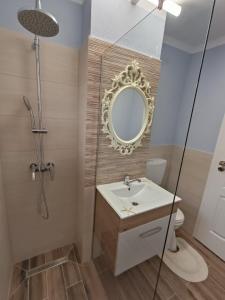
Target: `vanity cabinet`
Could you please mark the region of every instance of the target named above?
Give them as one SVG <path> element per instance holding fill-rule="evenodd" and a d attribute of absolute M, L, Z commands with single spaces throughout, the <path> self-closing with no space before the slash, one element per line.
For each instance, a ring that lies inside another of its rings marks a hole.
<path fill-rule="evenodd" d="M 121 219 L 97 190 L 96 197 L 95 229 L 95 235 L 104 253 L 106 261 L 114 275 L 118 275 L 140 263 L 156 255 L 161 256 L 165 240 L 169 220 L 169 216 L 172 208 L 172 204 L 168 205 L 146 212 Z M 168 247 L 173 231 L 175 221 L 175 217 L 177 209 L 177 204 L 175 204 L 172 216 L 166 248 Z"/>

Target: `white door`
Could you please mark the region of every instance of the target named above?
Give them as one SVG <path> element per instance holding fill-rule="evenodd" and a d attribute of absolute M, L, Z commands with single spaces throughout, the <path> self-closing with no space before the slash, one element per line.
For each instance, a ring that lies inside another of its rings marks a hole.
<path fill-rule="evenodd" d="M 225 117 L 224 117 L 217 142 L 216 148 L 214 154 L 211 164 L 207 181 L 202 201 L 200 208 L 196 225 L 194 235 L 197 239 L 208 247 L 212 251 L 225 261 Z"/>

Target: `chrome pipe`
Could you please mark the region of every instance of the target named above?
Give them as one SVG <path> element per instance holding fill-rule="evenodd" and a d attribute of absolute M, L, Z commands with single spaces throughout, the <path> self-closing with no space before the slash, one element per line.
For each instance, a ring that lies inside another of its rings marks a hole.
<path fill-rule="evenodd" d="M 38 129 L 41 130 L 42 130 L 43 122 L 42 121 L 43 116 L 42 101 L 42 97 L 41 92 L 42 94 L 41 81 L 40 77 L 41 79 L 40 58 L 40 41 L 38 36 L 36 34 L 35 36 L 33 46 L 35 51 L 36 65 L 36 74 L 37 90 L 37 94 L 38 114 Z M 44 158 L 43 143 L 43 139 L 42 132 L 40 132 L 39 139 L 39 148 L 40 160 L 39 165 L 40 169 L 41 169 L 44 163 Z"/>
<path fill-rule="evenodd" d="M 42 8 L 41 1 L 42 0 L 36 0 L 36 3 L 35 8 L 37 9 L 41 9 Z"/>

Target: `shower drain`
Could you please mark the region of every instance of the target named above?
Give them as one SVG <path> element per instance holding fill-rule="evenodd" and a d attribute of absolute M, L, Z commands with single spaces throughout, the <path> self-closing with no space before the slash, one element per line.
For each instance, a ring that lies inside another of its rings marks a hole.
<path fill-rule="evenodd" d="M 136 202 L 132 202 L 133 207 L 134 206 L 138 206 L 140 204 Z"/>

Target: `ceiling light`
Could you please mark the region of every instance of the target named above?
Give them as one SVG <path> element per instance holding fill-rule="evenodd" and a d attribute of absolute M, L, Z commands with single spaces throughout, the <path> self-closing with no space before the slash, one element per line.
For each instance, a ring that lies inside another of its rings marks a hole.
<path fill-rule="evenodd" d="M 180 15 L 182 9 L 181 6 L 174 2 L 170 0 L 165 0 L 162 7 L 164 10 L 177 17 Z"/>
<path fill-rule="evenodd" d="M 182 8 L 181 6 L 171 0 L 164 0 L 163 3 L 162 9 L 173 15 L 177 17 L 180 15 Z M 151 3 L 157 6 L 158 8 L 159 4 L 159 0 L 144 0 Z M 133 0 L 131 2 L 134 4 L 136 4 L 140 1 L 138 0 Z"/>

